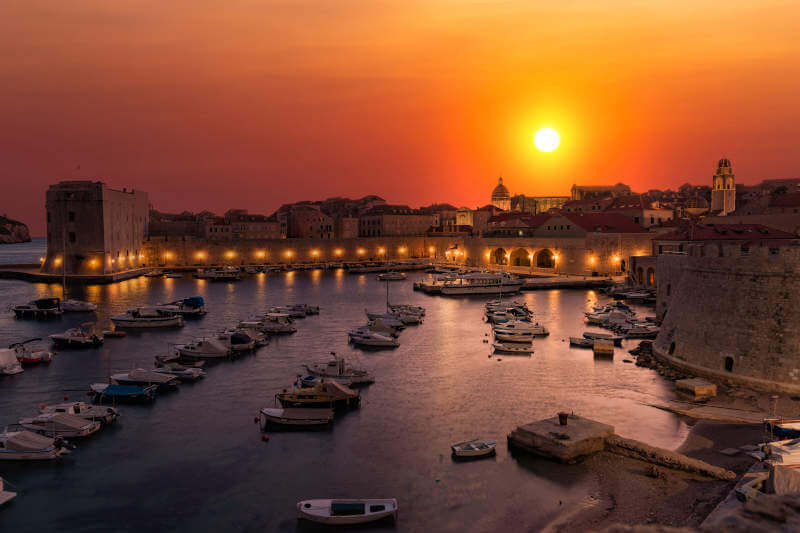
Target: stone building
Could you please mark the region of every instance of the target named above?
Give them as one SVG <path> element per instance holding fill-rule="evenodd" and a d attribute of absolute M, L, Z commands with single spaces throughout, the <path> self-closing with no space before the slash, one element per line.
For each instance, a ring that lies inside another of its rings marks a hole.
<path fill-rule="evenodd" d="M 282 234 L 289 238 L 334 239 L 334 219 L 322 212 L 319 205 L 311 203 L 299 203 L 284 206 L 275 213 L 275 219 L 279 222 Z"/>
<path fill-rule="evenodd" d="M 719 159 L 717 171 L 713 177 L 711 196 L 711 205 L 710 209 L 712 213 L 723 215 L 733 212 L 736 208 L 736 194 L 735 177 L 732 171 L 732 165 L 728 158 Z"/>
<path fill-rule="evenodd" d="M 641 195 L 626 195 L 613 198 L 610 203 L 603 212 L 610 213 L 617 213 L 629 218 L 635 223 L 647 228 L 653 226 L 660 225 L 667 221 L 672 219 L 674 212 L 670 209 L 663 209 L 655 205 L 648 197 Z"/>
<path fill-rule="evenodd" d="M 277 220 L 260 214 L 252 214 L 243 209 L 231 209 L 222 217 L 214 217 L 205 219 L 203 225 L 203 237 L 213 240 L 266 239 L 276 239 L 282 237 L 281 226 Z"/>
<path fill-rule="evenodd" d="M 622 183 L 618 183 L 614 185 L 589 186 L 573 185 L 571 189 L 571 200 L 582 200 L 588 198 L 595 198 L 614 197 L 631 194 L 631 187 Z"/>
<path fill-rule="evenodd" d="M 518 194 L 511 197 L 511 210 L 527 212 L 535 215 L 545 213 L 552 209 L 560 209 L 570 198 L 566 196 L 527 196 L 523 194 Z"/>
<path fill-rule="evenodd" d="M 359 237 L 406 236 L 423 235 L 432 227 L 437 226 L 438 215 L 422 213 L 405 205 L 378 205 L 361 215 L 359 219 Z"/>
<path fill-rule="evenodd" d="M 502 210 L 491 204 L 483 206 L 473 210 L 465 207 L 458 209 L 456 216 L 456 223 L 457 227 L 470 227 L 472 235 L 478 236 L 482 235 L 488 231 L 489 221 L 492 217 L 502 212 Z"/>
<path fill-rule="evenodd" d="M 43 272 L 89 275 L 106 274 L 139 268 L 144 258 L 141 252 L 142 245 L 148 232 L 149 210 L 148 195 L 142 191 L 112 189 L 102 182 L 82 181 L 63 181 L 50 186 L 46 194 L 47 240 L 47 254 L 42 267 Z"/>
<path fill-rule="evenodd" d="M 795 304 L 800 298 L 800 246 L 777 247 L 757 246 L 743 251 L 740 245 L 694 244 L 683 254 L 666 254 L 658 257 L 657 274 L 657 314 L 663 318 L 661 329 L 653 347 L 654 354 L 661 359 L 700 376 L 722 379 L 730 383 L 771 391 L 800 392 L 800 308 Z"/>
<path fill-rule="evenodd" d="M 502 175 L 499 179 L 498 185 L 493 190 L 491 196 L 491 205 L 497 208 L 508 212 L 511 208 L 511 204 L 510 193 L 503 183 Z"/>

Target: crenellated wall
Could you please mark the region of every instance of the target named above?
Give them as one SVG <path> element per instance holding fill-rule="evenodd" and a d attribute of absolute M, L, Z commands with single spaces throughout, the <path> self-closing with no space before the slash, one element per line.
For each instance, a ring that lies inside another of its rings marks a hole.
<path fill-rule="evenodd" d="M 766 390 L 800 391 L 800 256 L 800 249 L 789 247 L 777 248 L 753 247 L 743 254 L 739 246 L 696 245 L 690 247 L 686 255 L 663 255 L 658 258 L 658 295 L 657 312 L 664 317 L 660 333 L 653 346 L 656 356 L 701 375 L 727 380 Z"/>

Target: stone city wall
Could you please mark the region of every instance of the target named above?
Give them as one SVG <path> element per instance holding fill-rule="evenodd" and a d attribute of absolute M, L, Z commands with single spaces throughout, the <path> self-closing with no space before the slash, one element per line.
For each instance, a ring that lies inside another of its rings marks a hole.
<path fill-rule="evenodd" d="M 773 250 L 763 247 L 752 248 L 744 255 L 739 246 L 694 245 L 690 247 L 687 255 L 660 255 L 658 262 L 658 313 L 666 310 L 660 333 L 653 346 L 656 356 L 696 374 L 728 381 L 766 390 L 800 391 L 800 306 L 800 248 L 782 248 Z"/>

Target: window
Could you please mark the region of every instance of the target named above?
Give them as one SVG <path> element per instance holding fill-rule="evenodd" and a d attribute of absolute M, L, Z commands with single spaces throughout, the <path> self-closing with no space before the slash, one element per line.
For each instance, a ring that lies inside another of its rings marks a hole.
<path fill-rule="evenodd" d="M 640 220 L 640 217 L 634 217 L 634 222 L 638 224 Z"/>
<path fill-rule="evenodd" d="M 76 241 L 76 234 L 73 232 L 69 232 L 69 242 L 71 243 L 75 243 Z"/>
<path fill-rule="evenodd" d="M 671 284 L 668 284 L 667 287 L 666 292 L 667 296 L 670 296 L 671 292 Z"/>
<path fill-rule="evenodd" d="M 650 219 L 650 223 L 653 224 L 654 224 L 655 221 L 653 216 L 651 216 Z"/>
<path fill-rule="evenodd" d="M 69 222 L 74 222 L 75 220 L 75 212 L 69 211 L 68 214 L 68 218 Z"/>
<path fill-rule="evenodd" d="M 724 367 L 726 371 L 731 372 L 732 372 L 734 363 L 734 361 L 732 357 L 729 356 L 725 358 L 724 363 Z"/>
<path fill-rule="evenodd" d="M 47 212 L 46 216 L 47 222 L 48 223 L 52 222 L 51 221 L 51 216 L 50 212 Z"/>

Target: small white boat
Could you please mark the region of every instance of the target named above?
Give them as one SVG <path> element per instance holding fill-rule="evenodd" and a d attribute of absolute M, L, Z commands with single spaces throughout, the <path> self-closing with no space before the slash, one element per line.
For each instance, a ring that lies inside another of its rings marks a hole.
<path fill-rule="evenodd" d="M 4 480 L 0 476 L 0 506 L 12 500 L 17 496 L 17 492 L 7 491 L 5 489 L 5 484 Z"/>
<path fill-rule="evenodd" d="M 593 348 L 594 344 L 594 340 L 581 337 L 569 337 L 570 345 L 582 348 Z"/>
<path fill-rule="evenodd" d="M 55 459 L 70 452 L 63 446 L 61 438 L 55 439 L 48 437 L 29 431 L 21 430 L 23 431 L 8 431 L 0 432 L 0 460 L 50 460 Z"/>
<path fill-rule="evenodd" d="M 102 345 L 104 340 L 103 336 L 92 333 L 91 328 L 92 324 L 88 323 L 75 328 L 69 328 L 66 332 L 49 335 L 50 340 L 58 347 L 65 348 L 85 348 L 98 347 Z"/>
<path fill-rule="evenodd" d="M 111 317 L 111 320 L 117 328 L 144 328 L 167 327 L 180 327 L 184 325 L 184 319 L 180 316 L 162 312 L 155 308 L 140 307 L 128 311 L 124 314 Z"/>
<path fill-rule="evenodd" d="M 529 322 L 521 321 L 510 321 L 493 327 L 495 333 L 527 332 L 535 336 L 545 336 L 549 335 L 549 331 L 545 327 L 538 324 L 533 324 Z"/>
<path fill-rule="evenodd" d="M 175 279 L 182 278 L 184 274 L 177 272 L 166 273 L 165 277 L 171 279 Z"/>
<path fill-rule="evenodd" d="M 264 316 L 262 324 L 257 328 L 264 332 L 272 334 L 288 334 L 295 333 L 298 329 L 293 325 L 291 315 L 284 313 L 268 313 Z M 241 327 L 249 327 L 242 322 Z"/>
<path fill-rule="evenodd" d="M 110 377 L 110 383 L 120 385 L 128 385 L 146 387 L 156 385 L 159 391 L 173 389 L 179 385 L 179 381 L 175 376 L 144 369 L 138 368 L 130 371 L 113 374 Z"/>
<path fill-rule="evenodd" d="M 373 522 L 391 517 L 396 520 L 398 509 L 397 499 L 313 499 L 298 502 L 296 507 L 298 519 L 303 519 L 322 524 L 333 525 L 353 525 Z"/>
<path fill-rule="evenodd" d="M 416 306 L 408 304 L 394 304 L 389 306 L 390 311 L 394 313 L 400 312 L 410 314 L 416 314 L 421 316 L 425 316 L 425 308 L 421 306 Z"/>
<path fill-rule="evenodd" d="M 263 431 L 271 426 L 275 426 L 289 428 L 317 428 L 329 426 L 332 422 L 334 418 L 334 410 L 331 408 L 263 408 L 260 412 L 260 424 Z"/>
<path fill-rule="evenodd" d="M 351 344 L 352 343 L 359 346 L 380 347 L 395 347 L 399 346 L 399 341 L 391 337 L 372 332 L 365 333 L 354 331 L 348 333 Z"/>
<path fill-rule="evenodd" d="M 75 416 L 90 421 L 97 421 L 106 424 L 114 422 L 119 417 L 119 411 L 114 407 L 94 405 L 81 402 L 65 402 L 52 405 L 43 405 L 39 411 L 44 414 L 52 414 L 63 413 Z"/>
<path fill-rule="evenodd" d="M 153 372 L 169 375 L 179 378 L 183 382 L 192 382 L 197 381 L 205 376 L 206 372 L 202 369 L 197 367 L 188 367 L 175 363 L 166 363 L 161 367 L 153 369 Z"/>
<path fill-rule="evenodd" d="M 501 352 L 511 354 L 520 354 L 529 355 L 533 353 L 533 349 L 532 344 L 520 343 L 494 343 L 493 347 L 496 352 Z"/>
<path fill-rule="evenodd" d="M 17 352 L 13 349 L 0 349 L 0 375 L 12 375 L 22 373 L 24 370 L 17 358 Z"/>
<path fill-rule="evenodd" d="M 607 340 L 612 342 L 616 346 L 621 346 L 621 344 L 623 337 L 605 333 L 593 332 L 586 332 L 582 334 L 584 338 L 592 340 Z"/>
<path fill-rule="evenodd" d="M 373 321 L 377 320 L 381 320 L 383 324 L 396 329 L 404 329 L 405 325 L 398 315 L 391 313 L 372 313 L 366 310 L 365 312 L 367 319 Z"/>
<path fill-rule="evenodd" d="M 73 299 L 68 299 L 61 302 L 61 308 L 63 312 L 91 312 L 97 310 L 97 305 L 93 303 L 85 301 Z"/>
<path fill-rule="evenodd" d="M 154 269 L 147 271 L 144 275 L 145 277 L 149 277 L 153 278 L 155 277 L 159 277 L 163 275 L 163 271 L 159 269 Z"/>
<path fill-rule="evenodd" d="M 401 281 L 406 279 L 406 274 L 402 272 L 392 271 L 382 273 L 377 275 L 377 280 L 382 281 Z"/>
<path fill-rule="evenodd" d="M 26 430 L 35 432 L 50 437 L 77 438 L 86 437 L 95 433 L 99 430 L 101 426 L 100 422 L 88 420 L 77 416 L 64 413 L 44 413 L 35 417 L 19 419 L 18 425 Z"/>
<path fill-rule="evenodd" d="M 535 337 L 531 332 L 501 332 L 495 331 L 495 339 L 499 341 L 505 342 L 522 343 L 531 343 Z"/>
<path fill-rule="evenodd" d="M 453 455 L 460 457 L 477 457 L 495 454 L 496 442 L 491 440 L 477 438 L 471 440 L 457 443 L 452 445 L 451 448 Z"/>
<path fill-rule="evenodd" d="M 15 343 L 9 346 L 9 348 L 15 351 L 17 359 L 21 365 L 48 364 L 53 360 L 53 353 L 44 349 L 32 346 L 29 343 L 42 340 L 39 338 L 34 338 L 19 343 Z"/>
<path fill-rule="evenodd" d="M 216 339 L 199 339 L 183 345 L 176 345 L 176 349 L 182 357 L 204 359 L 216 359 L 228 357 L 231 353 L 229 348 Z"/>
<path fill-rule="evenodd" d="M 365 385 L 374 383 L 375 379 L 366 370 L 354 368 L 347 365 L 344 358 L 337 356 L 335 352 L 330 352 L 333 359 L 326 363 L 310 364 L 303 365 L 310 375 L 326 378 L 330 378 L 349 381 L 351 385 Z"/>
<path fill-rule="evenodd" d="M 180 315 L 186 317 L 200 317 L 206 314 L 205 303 L 203 298 L 199 296 L 194 296 L 155 306 L 155 308 L 163 314 L 172 315 Z"/>

